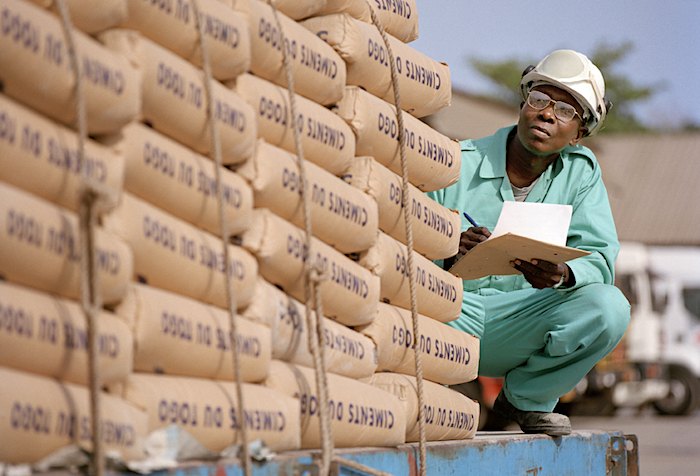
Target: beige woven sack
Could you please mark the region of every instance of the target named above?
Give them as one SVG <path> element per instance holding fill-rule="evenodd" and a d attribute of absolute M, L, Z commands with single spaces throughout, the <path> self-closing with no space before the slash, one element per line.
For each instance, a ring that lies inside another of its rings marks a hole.
<path fill-rule="evenodd" d="M 421 358 L 423 378 L 438 383 L 446 385 L 468 382 L 475 379 L 478 371 L 479 353 L 479 340 L 474 336 L 453 328 L 432 318 L 418 314 L 419 323 Z M 406 374 L 416 376 L 415 363 L 414 337 L 412 316 L 410 311 L 380 302 L 376 318 L 371 324 L 357 328 L 359 332 L 371 338 L 377 346 L 378 370 Z"/>
<path fill-rule="evenodd" d="M 335 175 L 340 175 L 352 161 L 355 154 L 355 136 L 348 124 L 328 109 L 298 94 L 294 94 L 298 117 L 295 122 L 300 135 L 304 158 L 322 167 Z M 251 74 L 245 74 L 238 77 L 235 82 L 227 83 L 238 92 L 257 112 L 258 128 L 259 136 L 268 143 L 296 154 L 297 151 L 288 90 Z"/>
<path fill-rule="evenodd" d="M 362 191 L 352 186 L 318 166 L 308 162 L 304 165 L 307 181 L 307 193 L 311 194 L 310 212 L 313 235 L 343 253 L 353 253 L 367 250 L 375 243 L 378 226 L 378 214 L 376 201 Z M 261 141 L 257 144 L 255 157 L 236 170 L 250 182 L 254 192 L 255 208 L 268 208 L 277 215 L 300 227 L 304 228 L 304 202 L 300 192 L 302 180 L 297 157 L 289 152 Z"/>
<path fill-rule="evenodd" d="M 127 17 L 128 13 L 128 0 L 64 0 L 70 14 L 72 24 L 78 29 L 90 34 L 93 34 L 108 28 L 114 26 Z M 58 4 L 57 0 L 28 0 L 47 9 L 58 10 Z"/>
<path fill-rule="evenodd" d="M 405 442 L 406 416 L 405 406 L 394 395 L 357 380 L 327 373 L 329 405 L 329 414 L 334 448 L 367 446 L 396 446 Z M 301 408 L 301 428 L 302 448 L 321 448 L 321 437 L 319 425 L 319 403 L 317 394 L 316 377 L 312 369 L 278 361 L 272 361 L 270 374 L 263 384 L 281 393 L 299 400 Z"/>
<path fill-rule="evenodd" d="M 325 6 L 328 0 L 273 0 L 273 3 L 278 10 L 290 18 L 297 21 L 312 16 L 316 16 L 320 10 Z"/>
<path fill-rule="evenodd" d="M 75 75 L 70 65 L 67 42 L 61 21 L 54 15 L 32 4 L 19 0 L 0 0 L 4 27 L 0 30 L 0 81 L 3 85 L 3 93 L 62 123 L 76 127 L 77 109 L 75 97 Z M 75 31 L 76 48 L 81 62 L 82 81 L 88 131 L 92 134 L 105 133 L 117 130 L 137 116 L 141 107 L 141 75 L 125 58 L 105 48 L 89 36 L 79 31 Z"/>
<path fill-rule="evenodd" d="M 395 108 L 390 104 L 364 91 L 358 87 L 348 86 L 345 90 L 343 97 L 334 110 L 349 123 L 357 138 L 356 147 L 356 156 L 372 156 L 380 163 L 402 177 L 401 154 L 398 135 L 399 131 Z M 461 166 L 461 153 L 459 143 L 448 138 L 414 117 L 404 114 L 405 146 L 408 180 L 419 189 L 426 192 L 444 188 L 457 182 Z"/>
<path fill-rule="evenodd" d="M 108 47 L 126 57 L 136 66 L 143 76 L 142 86 L 143 102 L 140 118 L 160 132 L 203 154 L 213 157 L 211 130 L 207 114 L 208 108 L 203 71 L 170 51 L 132 30 L 114 29 L 101 33 L 98 38 Z M 241 97 L 217 81 L 212 81 L 211 89 L 215 104 L 213 114 L 218 125 L 222 162 L 226 165 L 242 162 L 253 154 L 257 128 L 254 111 Z"/>
<path fill-rule="evenodd" d="M 411 224 L 414 249 L 431 260 L 444 259 L 458 254 L 461 224 L 459 213 L 443 206 L 433 200 L 409 183 L 409 196 Z M 378 203 L 379 229 L 406 245 L 406 231 L 403 205 L 403 181 L 401 177 L 377 162 L 371 157 L 365 156 L 356 158 L 343 176 L 344 180 L 371 196 Z"/>
<path fill-rule="evenodd" d="M 370 93 L 395 105 L 390 61 L 383 38 L 376 27 L 343 13 L 312 18 L 302 21 L 302 25 L 328 42 L 347 63 L 347 84 L 361 87 Z M 407 112 L 418 118 L 432 114 L 449 105 L 451 100 L 451 84 L 449 68 L 445 64 L 435 61 L 388 34 L 389 43 L 394 57 L 401 99 L 401 107 Z"/>
<path fill-rule="evenodd" d="M 266 209 L 256 209 L 254 213 L 253 222 L 242 238 L 242 246 L 257 257 L 260 275 L 269 282 L 280 287 L 287 293 L 298 300 L 304 302 L 306 298 L 304 271 L 304 262 L 307 256 L 306 235 L 304 231 Z M 347 326 L 366 324 L 373 321 L 379 299 L 379 278 L 366 269 L 323 242 L 313 238 L 312 245 L 315 261 L 319 262 L 326 276 L 322 278 L 319 288 L 321 295 L 324 315 Z"/>
<path fill-rule="evenodd" d="M 0 461 L 11 464 L 36 463 L 58 451 L 74 444 L 87 451 L 92 451 L 90 396 L 87 387 L 61 382 L 51 378 L 0 367 L 0 433 L 2 440 L 0 447 Z M 146 458 L 144 440 L 147 434 L 147 414 L 114 395 L 102 394 L 100 398 L 101 410 L 102 443 L 105 452 L 125 461 L 137 461 Z"/>
<path fill-rule="evenodd" d="M 248 425 L 247 435 L 249 442 L 260 439 L 273 451 L 297 450 L 300 446 L 299 401 L 265 387 L 253 384 L 243 384 L 243 398 L 244 414 L 240 412 L 235 383 L 205 379 L 136 373 L 130 376 L 123 391 L 123 398 L 147 412 L 149 432 L 172 425 L 176 425 L 189 433 L 211 452 L 218 454 L 232 445 L 240 443 L 238 430 L 243 422 Z"/>
<path fill-rule="evenodd" d="M 257 274 L 257 264 L 254 257 L 239 246 L 228 244 L 230 262 L 228 267 L 224 261 L 222 239 L 193 226 L 126 192 L 118 209 L 104 219 L 105 227 L 131 245 L 134 257 L 134 278 L 141 282 L 227 309 L 228 308 L 224 274 L 225 269 L 229 269 L 237 310 L 249 305 Z"/>
<path fill-rule="evenodd" d="M 76 214 L 14 187 L 0 182 L 0 275 L 6 280 L 76 300 L 81 298 L 81 274 L 79 218 Z M 100 297 L 105 304 L 114 304 L 120 301 L 126 292 L 128 283 L 133 273 L 133 257 L 128 245 L 112 234 L 99 227 L 95 229 L 95 246 Z"/>
<path fill-rule="evenodd" d="M 89 385 L 88 338 L 85 312 L 77 302 L 64 299 L 10 283 L 0 282 L 0 365 L 83 385 Z M 124 322 L 109 312 L 99 312 L 97 318 L 97 337 L 100 381 L 106 384 L 122 381 L 133 370 L 133 338 L 130 330 Z"/>
<path fill-rule="evenodd" d="M 385 31 L 402 42 L 407 43 L 418 38 L 419 24 L 416 0 L 406 0 L 386 1 L 376 0 L 372 1 L 362 0 L 325 0 L 325 7 L 317 12 L 317 16 L 339 13 L 349 13 L 352 17 L 372 24 L 370 8 L 374 10 Z"/>
<path fill-rule="evenodd" d="M 462 297 L 462 280 L 450 273 L 416 252 L 412 250 L 416 281 L 417 312 L 442 322 L 447 322 L 457 319 L 461 313 Z M 380 231 L 377 242 L 369 251 L 360 254 L 359 263 L 381 279 L 381 300 L 406 309 L 411 309 L 411 301 L 409 289 L 408 254 L 406 246 Z"/>
<path fill-rule="evenodd" d="M 261 278 L 259 278 L 252 303 L 242 314 L 245 318 L 258 322 L 266 323 L 272 328 L 272 358 L 314 368 L 314 361 L 308 345 L 307 323 L 305 306 L 276 287 Z M 325 362 L 327 371 L 352 378 L 367 377 L 377 370 L 377 358 L 373 342 L 367 337 L 351 329 L 324 317 L 323 322 L 325 338 Z"/>
<path fill-rule="evenodd" d="M 331 46 L 296 22 L 279 11 L 277 15 L 281 23 L 287 51 L 292 72 L 295 92 L 323 105 L 331 105 L 339 100 L 346 82 L 346 64 Z M 237 0 L 234 8 L 247 14 L 251 40 L 251 54 L 252 58 L 250 71 L 257 76 L 263 78 L 281 86 L 287 87 L 286 72 L 283 57 L 281 35 L 272 8 L 265 2 L 257 0 Z"/>
<path fill-rule="evenodd" d="M 456 440 L 474 438 L 477 429 L 480 412 L 479 403 L 452 389 L 427 381 L 423 381 L 424 406 L 425 410 L 425 432 L 427 441 Z M 378 373 L 362 381 L 395 395 L 406 405 L 407 413 L 407 427 L 406 442 L 419 442 L 419 431 L 418 414 L 419 408 L 416 378 L 411 376 L 389 373 Z"/>
<path fill-rule="evenodd" d="M 78 161 L 78 135 L 73 131 L 23 106 L 0 93 L 0 180 L 16 186 L 73 211 L 78 211 L 81 186 L 81 170 Z M 122 191 L 124 173 L 124 161 L 122 156 L 92 140 L 87 139 L 85 143 L 84 158 L 89 178 L 101 186 L 115 205 Z"/>
<path fill-rule="evenodd" d="M 214 162 L 140 123 L 132 123 L 125 127 L 120 134 L 104 139 L 125 159 L 124 183 L 125 190 L 174 215 L 220 237 L 221 232 Z M 253 194 L 250 187 L 243 178 L 226 168 L 222 168 L 220 172 L 223 194 L 227 231 L 236 236 L 248 227 L 253 206 Z"/>
<path fill-rule="evenodd" d="M 227 311 L 186 297 L 145 285 L 133 283 L 127 296 L 115 311 L 129 322 L 134 334 L 134 370 L 138 372 L 149 372 L 227 380 L 234 380 L 230 317 Z M 270 327 L 236 316 L 237 342 L 241 367 L 241 381 L 256 382 L 262 380 L 267 375 L 272 354 Z"/>
<path fill-rule="evenodd" d="M 202 54 L 199 31 L 195 23 L 193 0 L 183 0 L 166 4 L 160 2 L 137 0 L 127 0 L 130 15 L 118 26 L 139 31 L 141 34 L 199 67 L 203 67 Z M 213 75 L 218 80 L 232 79 L 249 69 L 251 60 L 250 43 L 250 34 L 246 17 L 218 0 L 198 0 L 197 3 L 204 28 L 206 41 Z"/>

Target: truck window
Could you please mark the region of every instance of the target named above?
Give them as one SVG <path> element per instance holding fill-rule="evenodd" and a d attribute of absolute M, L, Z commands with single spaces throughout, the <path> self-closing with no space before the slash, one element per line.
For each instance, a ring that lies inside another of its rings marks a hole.
<path fill-rule="evenodd" d="M 683 295 L 685 307 L 695 316 L 695 318 L 700 320 L 700 288 L 683 288 Z"/>

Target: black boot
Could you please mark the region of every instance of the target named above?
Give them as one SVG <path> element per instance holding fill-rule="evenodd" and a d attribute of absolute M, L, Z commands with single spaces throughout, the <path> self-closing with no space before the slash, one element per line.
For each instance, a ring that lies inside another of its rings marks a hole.
<path fill-rule="evenodd" d="M 571 434 L 571 426 L 569 418 L 565 415 L 549 412 L 523 411 L 516 408 L 507 400 L 502 389 L 493 405 L 493 410 L 504 417 L 516 422 L 524 433 L 540 433 L 552 436 L 559 436 Z"/>

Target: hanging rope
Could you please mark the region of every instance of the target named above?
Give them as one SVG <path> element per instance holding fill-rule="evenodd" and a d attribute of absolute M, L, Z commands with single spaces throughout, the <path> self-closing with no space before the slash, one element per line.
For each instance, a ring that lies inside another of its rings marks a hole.
<path fill-rule="evenodd" d="M 100 476 L 105 474 L 104 450 L 101 437 L 101 402 L 100 393 L 101 385 L 99 369 L 99 349 L 97 344 L 98 330 L 97 317 L 102 304 L 99 288 L 99 280 L 95 250 L 95 229 L 98 215 L 97 204 L 103 191 L 90 180 L 87 165 L 84 159 L 84 150 L 87 137 L 87 123 L 85 101 L 79 55 L 76 46 L 74 30 L 69 11 L 64 0 L 57 0 L 56 3 L 62 23 L 75 78 L 74 96 L 76 103 L 76 115 L 78 135 L 77 159 L 81 177 L 79 200 L 79 238 L 81 274 L 81 305 L 86 318 L 88 346 L 88 364 L 91 417 L 91 432 L 93 449 L 91 473 Z M 73 425 L 73 434 L 77 436 L 77 415 Z"/>
<path fill-rule="evenodd" d="M 402 203 L 406 232 L 407 258 L 407 265 L 409 277 L 409 286 L 414 337 L 414 347 L 419 413 L 419 436 L 420 476 L 427 476 L 426 461 L 425 408 L 424 400 L 421 351 L 419 343 L 419 327 L 417 306 L 415 265 L 413 261 L 413 242 L 412 227 L 410 215 L 409 186 L 405 144 L 405 130 L 395 59 L 386 33 L 374 10 L 368 3 L 372 20 L 379 31 L 386 46 L 390 64 L 396 111 L 399 131 L 398 138 L 400 149 L 402 173 Z"/>
<path fill-rule="evenodd" d="M 227 305 L 230 319 L 231 345 L 235 383 L 239 412 L 239 418 L 240 424 L 238 430 L 240 438 L 241 457 L 245 476 L 252 476 L 252 465 L 248 443 L 248 437 L 247 426 L 244 411 L 245 406 L 241 378 L 241 368 L 238 350 L 236 318 L 236 300 L 232 285 L 232 265 L 230 260 L 229 245 L 230 237 L 227 224 L 223 193 L 223 187 L 221 182 L 222 156 L 218 125 L 214 117 L 215 105 L 215 100 L 212 89 L 213 78 L 204 24 L 200 17 L 199 0 L 192 0 L 194 21 L 199 34 L 199 39 L 202 55 L 203 70 L 205 74 L 204 83 L 204 88 L 207 99 L 207 115 L 208 123 L 211 133 L 211 140 L 215 163 L 215 177 L 219 217 L 225 267 L 224 275 Z"/>
<path fill-rule="evenodd" d="M 290 101 L 291 121 L 294 133 L 301 185 L 300 189 L 303 202 L 303 211 L 307 248 L 307 253 L 304 270 L 305 278 L 306 315 L 308 331 L 308 342 L 310 351 L 313 356 L 319 405 L 319 414 L 321 438 L 321 457 L 319 473 L 322 476 L 329 474 L 333 450 L 333 442 L 329 414 L 329 404 L 328 389 L 325 359 L 325 332 L 323 332 L 323 313 L 320 286 L 321 281 L 325 278 L 323 269 L 316 263 L 312 245 L 311 206 L 311 197 L 307 190 L 308 186 L 301 136 L 297 123 L 297 110 L 294 89 L 294 81 L 287 49 L 287 44 L 277 10 L 273 0 L 267 0 L 273 12 L 280 36 L 280 40 Z"/>

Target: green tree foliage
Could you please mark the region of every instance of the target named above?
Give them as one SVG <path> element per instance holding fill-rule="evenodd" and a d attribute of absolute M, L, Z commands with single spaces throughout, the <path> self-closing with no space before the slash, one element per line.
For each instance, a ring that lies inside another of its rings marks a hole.
<path fill-rule="evenodd" d="M 605 127 L 600 133 L 644 131 L 648 130 L 635 117 L 632 111 L 632 106 L 640 101 L 646 100 L 665 86 L 659 84 L 651 86 L 637 86 L 628 78 L 615 72 L 615 65 L 633 50 L 633 45 L 630 41 L 617 46 L 612 46 L 604 43 L 599 45 L 589 57 L 600 69 L 606 81 L 606 92 L 605 96 L 613 102 L 613 107 L 605 122 Z M 498 94 L 492 95 L 493 99 L 517 106 L 521 103 L 521 99 L 518 88 L 522 73 L 527 66 L 536 64 L 540 59 L 516 59 L 512 58 L 499 61 L 488 61 L 472 58 L 469 62 L 475 70 L 492 81 L 498 88 Z"/>

